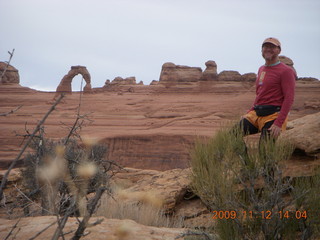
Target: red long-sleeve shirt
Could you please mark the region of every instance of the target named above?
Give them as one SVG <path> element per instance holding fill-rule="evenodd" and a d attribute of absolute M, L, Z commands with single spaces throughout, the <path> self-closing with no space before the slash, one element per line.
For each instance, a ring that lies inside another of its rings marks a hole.
<path fill-rule="evenodd" d="M 270 105 L 281 106 L 280 112 L 277 118 L 274 123 L 276 126 L 281 127 L 285 120 L 287 116 L 294 101 L 295 87 L 295 83 L 296 75 L 293 69 L 283 63 L 279 63 L 279 64 L 271 66 L 261 66 L 259 69 L 257 78 L 256 83 L 256 98 L 253 105 Z"/>

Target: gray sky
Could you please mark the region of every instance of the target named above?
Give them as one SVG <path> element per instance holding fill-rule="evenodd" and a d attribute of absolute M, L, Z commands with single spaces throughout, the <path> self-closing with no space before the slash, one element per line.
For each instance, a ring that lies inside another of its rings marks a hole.
<path fill-rule="evenodd" d="M 218 72 L 225 70 L 235 70 L 241 73 L 255 72 L 264 62 L 261 56 L 261 43 L 268 36 L 278 37 L 282 44 L 282 54 L 293 59 L 299 77 L 311 77 L 320 78 L 320 0 L 314 0 L 220 0 L 78 0 L 0 0 L 0 61 L 7 61 L 9 56 L 7 52 L 16 49 L 11 64 L 20 71 L 20 85 L 40 89 L 55 90 L 63 76 L 68 72 L 73 65 L 85 65 L 92 76 L 92 87 L 102 87 L 107 79 L 113 80 L 117 76 L 126 77 L 135 76 L 138 83 L 141 79 L 146 86 L 153 80 L 158 80 L 163 62 L 171 62 L 182 65 L 205 68 L 205 61 L 214 59 L 218 66 Z M 73 90 L 80 90 L 81 77 L 77 76 L 73 82 Z"/>

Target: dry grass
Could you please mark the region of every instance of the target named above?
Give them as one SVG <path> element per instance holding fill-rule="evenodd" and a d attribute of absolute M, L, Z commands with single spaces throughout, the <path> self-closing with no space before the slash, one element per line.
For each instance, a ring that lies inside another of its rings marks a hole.
<path fill-rule="evenodd" d="M 152 192 L 132 192 L 130 193 L 125 190 L 119 189 L 115 186 L 112 194 L 116 197 L 113 198 L 110 194 L 102 196 L 100 207 L 97 209 L 96 216 L 103 216 L 107 218 L 120 219 L 130 219 L 144 225 L 160 227 L 183 227 L 183 219 L 180 217 L 168 216 L 164 213 L 163 204 L 163 200 Z"/>

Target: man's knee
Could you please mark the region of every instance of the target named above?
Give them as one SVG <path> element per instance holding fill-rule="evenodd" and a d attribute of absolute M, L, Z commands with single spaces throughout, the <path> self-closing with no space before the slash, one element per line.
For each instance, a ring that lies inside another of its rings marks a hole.
<path fill-rule="evenodd" d="M 248 120 L 249 119 L 244 118 L 240 121 L 240 128 L 242 131 L 244 135 L 248 135 L 258 133 L 259 130 Z"/>

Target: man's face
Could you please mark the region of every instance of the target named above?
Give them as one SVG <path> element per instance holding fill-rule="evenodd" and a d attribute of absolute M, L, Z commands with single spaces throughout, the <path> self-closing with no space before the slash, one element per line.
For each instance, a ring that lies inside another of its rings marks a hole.
<path fill-rule="evenodd" d="M 276 59 L 280 53 L 281 52 L 280 48 L 276 46 L 271 43 L 264 43 L 262 47 L 262 55 L 264 59 L 268 61 L 272 61 Z"/>

